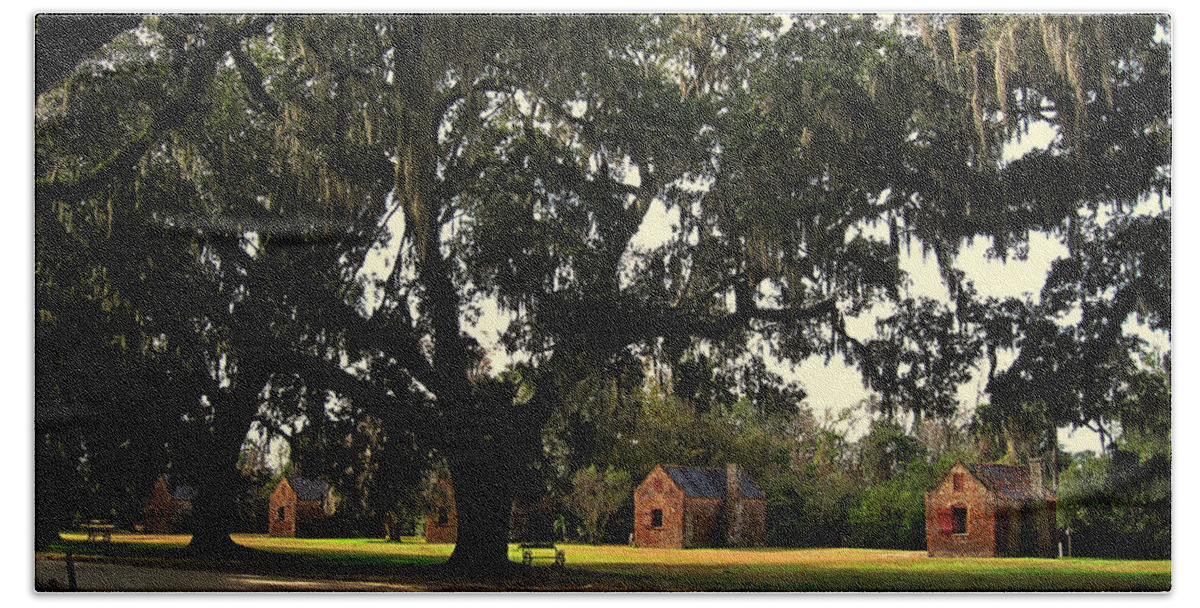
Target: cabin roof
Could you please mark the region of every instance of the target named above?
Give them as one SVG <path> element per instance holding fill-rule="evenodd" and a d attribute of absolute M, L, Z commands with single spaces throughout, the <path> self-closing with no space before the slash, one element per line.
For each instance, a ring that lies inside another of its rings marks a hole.
<path fill-rule="evenodd" d="M 1000 497 L 1013 500 L 1041 499 L 1051 497 L 1050 493 L 1042 488 L 1034 488 L 1031 479 L 1028 469 L 1020 466 L 985 463 L 964 466 L 989 489 Z"/>
<path fill-rule="evenodd" d="M 664 470 L 670 477 L 684 492 L 685 496 L 711 498 L 724 498 L 726 494 L 727 472 L 726 468 L 709 468 L 674 466 L 663 466 Z M 749 499 L 765 499 L 765 496 L 746 473 L 739 468 L 739 483 L 742 496 Z"/>
<path fill-rule="evenodd" d="M 299 500 L 323 500 L 328 492 L 328 485 L 325 481 L 305 478 L 297 476 L 288 476 L 287 481 Z"/>
<path fill-rule="evenodd" d="M 192 500 L 197 496 L 197 492 L 193 486 L 186 484 L 172 484 L 171 476 L 168 474 L 163 474 L 162 477 L 164 484 L 173 500 Z"/>

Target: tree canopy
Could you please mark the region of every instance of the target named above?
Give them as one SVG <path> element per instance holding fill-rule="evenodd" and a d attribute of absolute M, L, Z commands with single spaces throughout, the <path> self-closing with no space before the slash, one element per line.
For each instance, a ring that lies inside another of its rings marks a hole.
<path fill-rule="evenodd" d="M 615 407 L 641 382 L 641 360 L 654 358 L 691 401 L 724 391 L 784 405 L 796 392 L 762 362 L 840 356 L 858 366 L 887 411 L 946 419 L 962 408 L 952 394 L 986 352 L 993 407 L 1012 413 L 1039 403 L 1051 425 L 1100 423 L 1138 408 L 1121 396 L 1137 369 L 1139 344 L 1120 328 L 1132 317 L 1170 331 L 1170 217 L 1170 24 L 1163 15 L 979 15 L 598 15 L 168 15 L 145 18 L 39 94 L 36 111 L 37 408 L 114 415 L 138 391 L 134 416 L 190 431 L 152 442 L 196 451 L 202 527 L 193 545 L 221 546 L 237 457 L 249 426 L 301 414 L 320 417 L 338 399 L 380 427 L 394 454 L 424 452 L 446 460 L 454 480 L 460 526 L 452 563 L 474 572 L 506 564 L 508 509 L 521 478 L 542 464 L 546 423 L 580 432 L 580 397 Z M 1039 302 L 982 302 L 954 264 L 959 250 L 975 239 L 990 241 L 995 257 L 1021 256 L 1032 232 L 1061 237 L 1070 254 L 1054 264 Z M 914 244 L 934 255 L 951 297 L 946 303 L 911 298 L 898 260 Z M 1058 133 L 1048 149 L 1008 159 L 1003 147 L 1039 124 Z M 481 344 L 480 324 L 500 319 L 500 345 Z M 848 331 L 847 320 L 878 318 L 873 336 Z M 657 243 L 641 241 L 662 216 L 672 219 Z M 86 325 L 87 352 L 70 347 L 75 325 Z M 491 348 L 503 348 L 508 369 L 490 369 Z M 1012 366 L 997 370 L 997 351 L 1018 352 Z M 83 351 L 99 368 L 76 376 Z M 129 365 L 138 383 L 122 385 L 119 365 Z M 1078 309 L 1081 322 L 1059 322 Z"/>

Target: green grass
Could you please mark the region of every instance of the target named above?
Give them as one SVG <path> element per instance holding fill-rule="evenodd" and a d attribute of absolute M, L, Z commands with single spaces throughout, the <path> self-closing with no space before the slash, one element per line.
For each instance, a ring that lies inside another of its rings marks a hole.
<path fill-rule="evenodd" d="M 924 552 L 861 549 L 706 549 L 674 550 L 566 544 L 567 572 L 553 573 L 548 560 L 538 560 L 529 575 L 504 588 L 599 590 L 879 591 L 1165 591 L 1171 588 L 1171 562 L 1094 559 L 987 558 L 928 558 Z M 428 544 L 419 538 L 406 538 L 400 543 L 371 539 L 286 539 L 255 535 L 234 535 L 236 542 L 254 550 L 264 558 L 243 564 L 221 563 L 221 569 L 251 566 L 255 569 L 353 577 L 380 577 L 440 580 L 445 588 L 464 588 L 446 580 L 435 566 L 447 560 L 454 546 L 447 544 Z M 82 535 L 67 533 L 51 553 L 70 549 L 85 559 L 126 560 L 149 565 L 194 568 L 219 567 L 194 558 L 182 550 L 190 537 L 177 535 L 115 535 L 112 543 L 87 543 Z M 510 545 L 510 559 L 520 561 L 519 550 Z"/>

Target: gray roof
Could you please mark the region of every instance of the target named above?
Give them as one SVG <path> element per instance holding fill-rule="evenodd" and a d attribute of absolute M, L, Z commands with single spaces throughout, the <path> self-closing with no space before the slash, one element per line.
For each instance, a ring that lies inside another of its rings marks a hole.
<path fill-rule="evenodd" d="M 197 492 L 194 487 L 186 484 L 176 484 L 172 487 L 172 482 L 171 475 L 167 474 L 162 475 L 164 483 L 168 489 L 172 499 L 179 500 L 192 500 L 197 496 Z"/>
<path fill-rule="evenodd" d="M 296 476 L 289 476 L 287 479 L 290 486 L 297 495 L 298 500 L 321 500 L 325 498 L 328 492 L 328 485 L 325 481 L 304 478 Z"/>
<path fill-rule="evenodd" d="M 726 493 L 727 470 L 723 468 L 708 468 L 673 466 L 663 466 L 664 470 L 684 492 L 686 496 L 713 498 L 724 498 Z M 739 470 L 740 491 L 743 497 L 751 499 L 765 499 L 765 496 L 745 471 Z"/>
<path fill-rule="evenodd" d="M 1035 488 L 1032 483 L 1028 468 L 1017 466 L 986 463 L 980 464 L 966 465 L 972 474 L 977 478 L 988 488 L 1003 498 L 1015 500 L 1024 500 L 1048 498 L 1053 498 L 1052 494 L 1043 488 Z"/>

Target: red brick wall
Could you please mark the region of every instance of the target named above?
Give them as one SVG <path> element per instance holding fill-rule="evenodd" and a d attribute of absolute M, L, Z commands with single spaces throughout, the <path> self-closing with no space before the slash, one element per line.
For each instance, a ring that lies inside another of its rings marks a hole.
<path fill-rule="evenodd" d="M 742 498 L 742 505 L 741 526 L 738 532 L 740 541 L 737 546 L 765 546 L 765 511 L 766 501 L 761 499 L 748 499 Z"/>
<path fill-rule="evenodd" d="M 297 496 L 284 477 L 279 483 L 270 496 L 268 516 L 269 528 L 269 535 L 275 537 L 294 537 L 296 533 L 296 510 Z M 279 518 L 279 508 L 284 508 L 284 517 L 282 522 Z"/>
<path fill-rule="evenodd" d="M 1027 505 L 1020 501 L 1003 500 L 993 495 L 962 464 L 956 464 L 936 488 L 926 493 L 927 552 L 932 557 L 986 557 L 999 555 L 1055 557 L 1057 553 L 1057 528 L 1055 518 L 1056 504 L 1054 500 Z M 946 534 L 942 532 L 938 514 L 941 509 L 958 506 L 967 507 L 967 534 Z M 954 474 L 962 474 L 963 486 L 962 491 L 954 491 L 953 483 Z M 1026 538 L 1022 538 L 1023 527 Z"/>
<path fill-rule="evenodd" d="M 927 550 L 930 557 L 941 557 L 994 556 L 996 552 L 996 527 L 993 506 L 990 493 L 982 483 L 972 475 L 960 464 L 955 464 L 951 471 L 943 477 L 939 485 L 926 493 Z M 966 534 L 945 533 L 942 529 L 939 512 L 950 507 L 967 507 Z M 953 480 L 955 474 L 962 474 L 963 488 L 959 491 L 954 491 Z"/>
<path fill-rule="evenodd" d="M 684 493 L 670 478 L 661 467 L 656 466 L 634 492 L 634 541 L 637 547 L 680 548 L 684 547 Z M 652 526 L 652 511 L 660 508 L 664 514 L 661 528 Z"/>
<path fill-rule="evenodd" d="M 301 500 L 297 498 L 295 509 L 295 535 L 309 538 L 322 537 L 327 534 L 326 523 L 327 515 L 325 511 L 324 500 Z"/>
<path fill-rule="evenodd" d="M 436 505 L 433 513 L 427 515 L 425 523 L 425 533 L 426 541 L 430 543 L 455 543 L 457 539 L 457 520 L 456 503 L 452 483 L 439 480 L 439 484 L 445 492 L 449 500 L 449 505 Z M 438 525 L 439 515 L 436 508 L 446 506 L 447 518 L 445 525 Z"/>
<path fill-rule="evenodd" d="M 719 498 L 708 498 L 684 497 L 684 508 L 683 548 L 718 546 L 724 543 L 726 531 L 720 525 L 719 517 L 723 500 Z"/>
<path fill-rule="evenodd" d="M 1056 557 L 1058 539 L 1055 513 L 1056 509 L 1056 501 L 1050 501 L 1037 505 L 1024 505 L 1015 502 L 999 505 L 996 510 L 1007 516 L 997 517 L 997 554 L 1007 556 Z M 1022 543 L 1022 529 L 1029 537 Z M 1028 522 L 1022 522 L 1022 517 L 1028 518 Z"/>
<path fill-rule="evenodd" d="M 1057 557 L 1057 551 L 1059 539 L 1056 517 L 1057 500 L 1045 502 L 1042 508 L 1037 525 L 1038 545 L 1038 554 L 1043 557 Z"/>
<path fill-rule="evenodd" d="M 171 500 L 169 528 L 171 532 L 177 533 L 191 530 L 192 501 L 172 498 Z"/>
<path fill-rule="evenodd" d="M 155 482 L 145 508 L 145 528 L 146 532 L 155 534 L 168 533 L 170 529 L 170 520 L 172 508 L 172 498 L 166 486 L 164 479 L 160 476 Z"/>

